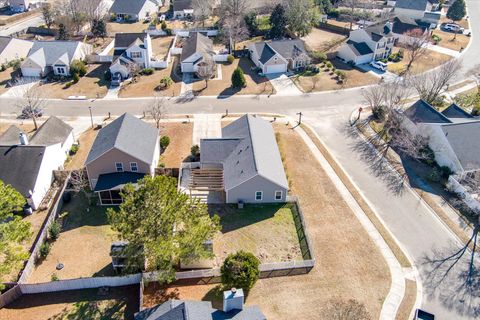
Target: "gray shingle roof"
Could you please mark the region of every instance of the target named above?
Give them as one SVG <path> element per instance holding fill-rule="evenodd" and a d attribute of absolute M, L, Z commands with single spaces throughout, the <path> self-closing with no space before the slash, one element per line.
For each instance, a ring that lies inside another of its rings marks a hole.
<path fill-rule="evenodd" d="M 473 119 L 474 117 L 470 114 L 457 105 L 458 104 L 453 103 L 448 107 L 441 112 L 443 115 L 450 119 L 452 118 L 463 119 Z"/>
<path fill-rule="evenodd" d="M 270 60 L 276 54 L 274 50 L 264 42 L 256 42 L 252 47 L 257 53 L 260 62 L 263 64 Z"/>
<path fill-rule="evenodd" d="M 456 124 L 450 124 L 441 126 L 446 138 L 454 152 L 461 165 L 465 171 L 475 171 L 480 169 L 480 144 L 477 138 L 480 131 L 480 121 L 473 121 L 469 122 Z"/>
<path fill-rule="evenodd" d="M 17 145 L 13 146 L 0 146 L 0 179 L 6 184 L 10 184 L 20 193 L 26 198 L 30 197 L 29 190 L 33 191 L 45 152 L 46 148 L 45 146 L 30 146 Z"/>
<path fill-rule="evenodd" d="M 138 40 L 143 44 L 144 40 L 147 35 L 147 33 L 117 33 L 115 34 L 114 47 L 117 48 L 127 48 L 129 47 Z"/>
<path fill-rule="evenodd" d="M 426 102 L 422 100 L 419 100 L 410 107 L 404 111 L 404 115 L 408 118 L 415 123 L 453 123 L 448 118 L 436 110 L 436 109 Z"/>
<path fill-rule="evenodd" d="M 348 40 L 347 43 L 350 48 L 355 54 L 356 56 L 360 56 L 369 54 L 373 53 L 373 52 L 368 45 L 364 42 L 359 43 L 351 40 Z"/>
<path fill-rule="evenodd" d="M 157 4 L 157 1 L 145 0 L 115 0 L 113 4 L 110 9 L 110 12 L 115 13 L 127 14 L 132 15 L 138 15 L 143 7 L 147 1 L 153 2 L 153 3 Z"/>
<path fill-rule="evenodd" d="M 37 145 L 50 145 L 65 142 L 70 134 L 73 132 L 73 128 L 55 116 L 51 116 L 43 123 L 30 140 L 30 144 Z"/>
<path fill-rule="evenodd" d="M 292 40 L 288 39 L 286 40 L 277 40 L 266 42 L 258 42 L 251 46 L 256 51 L 260 61 L 263 64 L 269 60 L 277 53 L 285 59 L 292 59 L 296 58 L 299 54 L 306 54 L 305 46 L 303 41 L 299 39 Z"/>
<path fill-rule="evenodd" d="M 426 0 L 397 0 L 395 6 L 395 8 L 409 9 L 414 10 L 425 11 L 427 8 L 427 3 L 430 1 Z"/>
<path fill-rule="evenodd" d="M 173 3 L 173 11 L 181 11 L 191 9 L 193 9 L 192 0 L 174 0 Z"/>
<path fill-rule="evenodd" d="M 12 39 L 13 38 L 9 37 L 1 36 L 0 39 L 0 53 L 4 52 L 3 51 L 8 45 Z"/>
<path fill-rule="evenodd" d="M 66 65 L 69 65 L 73 58 L 74 54 L 77 49 L 82 43 L 78 41 L 35 41 L 33 45 L 28 54 L 28 58 L 41 65 L 52 65 L 56 62 L 61 58 Z"/>
<path fill-rule="evenodd" d="M 20 140 L 19 139 L 20 133 L 23 133 L 22 129 L 21 131 L 16 125 L 12 125 L 1 135 L 0 136 L 0 145 L 7 146 L 15 145 L 19 144 Z"/>
<path fill-rule="evenodd" d="M 282 187 L 288 189 L 288 184 L 280 154 L 271 123 L 258 117 L 251 115 L 245 115 L 222 129 L 222 139 L 203 139 L 201 142 L 201 161 L 203 162 L 206 156 L 208 161 L 213 161 L 217 159 L 216 163 L 223 163 L 225 190 L 229 190 L 258 175 Z M 206 146 L 211 143 L 215 145 L 212 146 Z M 222 151 L 222 144 L 225 149 Z M 212 153 L 207 155 L 208 151 Z"/>
<path fill-rule="evenodd" d="M 389 26 L 387 26 L 386 22 L 380 22 L 378 23 L 370 26 L 364 29 L 373 41 L 377 42 L 381 40 L 384 36 L 385 37 L 393 36 L 392 31 Z"/>
<path fill-rule="evenodd" d="M 153 160 L 159 133 L 155 127 L 137 118 L 130 114 L 126 113 L 121 116 L 100 130 L 93 144 L 86 161 L 86 165 L 94 161 L 111 149 L 117 149 L 147 164 L 151 164 Z"/>
<path fill-rule="evenodd" d="M 416 29 L 420 29 L 424 32 L 429 28 L 429 24 L 427 23 L 423 23 L 419 21 L 415 21 L 415 20 L 408 17 L 402 16 L 397 16 L 399 17 L 395 17 L 393 27 L 393 32 L 397 34 L 403 34 L 409 31 Z"/>
<path fill-rule="evenodd" d="M 206 54 L 214 54 L 213 49 L 213 41 L 206 36 L 199 32 L 190 32 L 189 37 L 185 41 L 182 48 L 181 59 L 182 62 L 191 56 L 195 53 Z"/>

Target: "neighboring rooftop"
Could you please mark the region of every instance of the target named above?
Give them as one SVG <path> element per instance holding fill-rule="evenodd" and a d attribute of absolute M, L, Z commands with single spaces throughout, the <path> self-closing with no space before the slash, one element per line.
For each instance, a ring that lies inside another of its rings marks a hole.
<path fill-rule="evenodd" d="M 299 55 L 306 53 L 305 46 L 303 41 L 299 39 L 288 39 L 286 40 L 276 40 L 265 42 L 257 42 L 253 44 L 254 45 L 249 47 L 256 51 L 259 58 L 260 62 L 265 63 L 273 57 L 277 53 L 281 56 L 286 59 L 293 59 Z"/>
<path fill-rule="evenodd" d="M 478 134 L 480 131 L 480 121 L 471 121 L 469 122 L 450 124 L 441 126 L 446 138 L 460 163 L 464 171 L 475 171 L 480 170 L 480 144 L 477 139 Z"/>
<path fill-rule="evenodd" d="M 347 43 L 347 44 L 353 52 L 354 52 L 356 56 L 360 56 L 369 54 L 373 53 L 373 52 L 368 45 L 364 42 L 359 43 L 352 40 L 348 40 Z"/>
<path fill-rule="evenodd" d="M 380 22 L 378 23 L 370 26 L 364 29 L 373 41 L 377 42 L 381 40 L 384 37 L 388 37 L 393 36 L 392 29 L 392 25 L 388 22 Z"/>
<path fill-rule="evenodd" d="M 115 0 L 113 4 L 110 9 L 110 12 L 115 13 L 128 14 L 133 15 L 137 15 L 143 7 L 147 1 L 152 2 L 158 5 L 158 2 L 155 0 Z"/>
<path fill-rule="evenodd" d="M 424 32 L 429 29 L 430 24 L 421 22 L 422 21 L 417 21 L 409 17 L 403 16 L 396 16 L 394 19 L 393 27 L 392 31 L 396 34 L 403 34 L 407 32 L 411 31 L 415 29 L 420 29 Z"/>
<path fill-rule="evenodd" d="M 1 136 L 0 134 L 0 145 L 3 146 L 10 146 L 19 144 L 20 140 L 19 141 L 20 134 L 24 132 L 23 131 L 15 125 L 11 125 Z"/>
<path fill-rule="evenodd" d="M 184 62 L 183 61 L 191 56 L 196 53 L 198 53 L 202 55 L 207 54 L 213 54 L 213 41 L 206 36 L 199 32 L 190 32 L 189 37 L 185 41 L 183 45 L 180 61 Z"/>
<path fill-rule="evenodd" d="M 142 44 L 143 44 L 144 40 L 147 35 L 148 34 L 143 32 L 141 33 L 117 33 L 115 34 L 114 47 L 117 48 L 127 48 L 129 47 L 136 42 Z"/>
<path fill-rule="evenodd" d="M 54 116 L 50 116 L 39 128 L 32 137 L 30 141 L 30 145 L 51 145 L 59 143 L 63 143 L 67 140 L 68 136 L 72 133 L 73 129 L 70 125 L 66 124 L 65 122 Z"/>
<path fill-rule="evenodd" d="M 28 59 L 30 59 L 36 63 L 41 66 L 46 65 L 52 65 L 57 62 L 60 61 L 69 66 L 71 61 L 72 60 L 77 49 L 82 43 L 78 41 L 57 41 L 34 41 L 34 43 L 28 54 Z"/>
<path fill-rule="evenodd" d="M 141 173 L 133 172 L 112 172 L 114 173 L 103 174 L 99 175 L 97 183 L 96 183 L 94 191 L 96 192 L 108 190 L 121 190 L 125 185 L 131 183 L 136 185 L 137 181 L 145 177 L 145 174 Z"/>
<path fill-rule="evenodd" d="M 452 120 L 453 119 L 461 119 L 470 120 L 475 118 L 471 115 L 471 114 L 467 112 L 457 105 L 458 104 L 453 103 L 448 107 L 441 112 L 442 114 Z"/>
<path fill-rule="evenodd" d="M 395 8 L 407 9 L 421 11 L 425 11 L 427 8 L 427 4 L 431 1 L 427 0 L 396 0 Z"/>
<path fill-rule="evenodd" d="M 173 3 L 173 11 L 178 11 L 189 10 L 193 9 L 193 1 L 191 0 L 174 0 Z"/>
<path fill-rule="evenodd" d="M 417 123 L 438 123 L 442 124 L 451 123 L 453 122 L 446 117 L 446 116 L 436 110 L 436 109 L 426 102 L 422 100 L 419 100 L 410 107 L 404 111 L 405 116 L 407 116 L 412 122 Z"/>

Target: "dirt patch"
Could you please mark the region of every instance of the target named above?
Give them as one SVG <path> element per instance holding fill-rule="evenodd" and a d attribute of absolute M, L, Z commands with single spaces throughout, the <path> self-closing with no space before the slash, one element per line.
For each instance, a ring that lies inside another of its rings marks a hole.
<path fill-rule="evenodd" d="M 410 316 L 411 312 L 414 307 L 416 299 L 416 293 L 417 289 L 416 286 L 416 282 L 411 280 L 407 280 L 405 281 L 406 285 L 405 294 L 402 300 L 402 302 L 398 310 L 396 320 L 411 320 Z"/>
<path fill-rule="evenodd" d="M 139 289 L 137 285 L 132 286 L 118 287 L 110 287 L 107 293 L 100 292 L 99 289 L 91 289 L 32 294 L 24 295 L 12 303 L 0 310 L 0 318 L 6 320 L 28 319 L 45 320 L 58 320 L 81 319 L 97 320 L 108 319 L 117 320 L 130 319 L 134 319 L 134 313 L 139 311 L 139 299 L 138 295 Z"/>
<path fill-rule="evenodd" d="M 50 98 L 63 99 L 68 99 L 69 96 L 85 96 L 89 99 L 94 98 L 101 98 L 105 96 L 108 90 L 108 82 L 104 80 L 104 74 L 109 68 L 109 64 L 99 64 L 97 65 L 88 65 L 88 71 L 86 75 L 80 78 L 79 82 L 68 87 L 65 84 L 71 80 L 58 81 L 47 83 L 41 83 L 40 85 L 42 93 Z"/>
<path fill-rule="evenodd" d="M 108 22 L 107 25 L 107 30 L 108 34 L 113 36 L 117 33 L 140 33 L 144 31 L 148 28 L 148 24 L 143 22 L 144 21 L 139 21 L 137 22 Z"/>
<path fill-rule="evenodd" d="M 427 50 L 425 54 L 421 56 L 412 64 L 411 71 L 414 74 L 418 74 L 434 68 L 441 65 L 454 57 L 447 55 L 431 50 Z M 399 74 L 405 70 L 408 63 L 408 53 L 405 53 L 406 57 L 402 61 L 395 63 L 388 63 L 388 71 Z M 396 52 L 400 49 L 395 47 L 394 52 Z"/>
<path fill-rule="evenodd" d="M 458 34 L 455 40 L 453 40 L 455 35 L 454 34 L 454 33 L 447 32 L 440 30 L 434 30 L 433 34 L 438 36 L 442 39 L 438 44 L 438 46 L 454 50 L 459 51 L 463 48 L 464 49 L 466 48 L 470 40 L 470 39 L 471 38 L 466 35 L 460 34 Z"/>
<path fill-rule="evenodd" d="M 67 161 L 65 168 L 68 170 L 73 170 L 83 168 L 88 155 L 90 150 L 97 135 L 98 130 L 94 130 L 90 128 L 82 133 L 78 138 L 79 148 L 76 154 L 70 157 Z"/>
<path fill-rule="evenodd" d="M 115 240 L 116 238 L 108 223 L 106 213 L 106 207 L 94 205 L 89 205 L 89 201 L 82 193 L 78 194 L 73 194 L 71 201 L 63 206 L 61 212 L 68 212 L 68 215 L 63 219 L 62 230 L 59 239 L 51 244 L 51 251 L 45 260 L 39 262 L 35 268 L 29 280 L 30 283 L 47 282 L 51 281 L 52 274 L 56 274 L 60 280 L 84 277 L 113 275 L 113 270 L 111 266 L 111 259 L 109 255 L 111 242 Z M 61 270 L 56 270 L 57 263 L 63 263 L 65 267 Z"/>
<path fill-rule="evenodd" d="M 164 163 L 166 168 L 179 168 L 182 161 L 186 159 L 190 155 L 191 151 L 193 130 L 193 123 L 162 123 L 160 130 L 161 135 L 165 135 L 170 137 L 170 145 L 166 148 L 165 152 L 161 155 L 160 162 Z"/>
<path fill-rule="evenodd" d="M 313 28 L 311 32 L 306 36 L 302 38 L 310 49 L 313 50 L 324 52 L 328 51 L 340 45 L 347 37 L 343 35 L 329 31 L 317 28 Z"/>
<path fill-rule="evenodd" d="M 197 95 L 220 96 L 218 95 L 226 96 L 248 94 L 259 95 L 266 94 L 271 95 L 276 91 L 266 77 L 261 77 L 252 69 L 255 67 L 249 58 L 242 58 L 238 59 L 235 59 L 232 64 L 220 64 L 222 72 L 222 80 L 215 79 L 208 81 L 208 87 L 205 87 L 205 80 L 197 81 L 193 83 L 193 89 Z M 246 87 L 239 90 L 231 88 L 231 77 L 234 71 L 239 66 L 243 71 L 245 75 Z"/>

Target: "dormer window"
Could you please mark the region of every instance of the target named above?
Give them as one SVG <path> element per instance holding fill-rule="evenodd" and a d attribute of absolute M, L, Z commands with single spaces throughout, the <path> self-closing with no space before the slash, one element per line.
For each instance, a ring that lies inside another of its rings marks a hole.
<path fill-rule="evenodd" d="M 134 59 L 142 58 L 142 52 L 131 52 L 131 58 Z"/>

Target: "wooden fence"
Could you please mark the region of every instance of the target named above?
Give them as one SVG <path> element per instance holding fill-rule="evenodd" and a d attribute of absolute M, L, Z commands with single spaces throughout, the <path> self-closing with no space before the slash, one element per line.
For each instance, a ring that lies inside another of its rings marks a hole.
<path fill-rule="evenodd" d="M 343 35 L 347 35 L 347 37 L 350 33 L 350 32 L 349 28 L 347 28 L 323 22 L 320 22 L 318 26 L 320 29 L 324 29 L 326 30 L 335 32 Z"/>
<path fill-rule="evenodd" d="M 45 36 L 55 36 L 55 38 L 58 34 L 58 30 L 56 29 L 52 29 L 36 27 L 28 27 L 27 31 L 26 32 L 27 34 L 31 34 Z"/>

